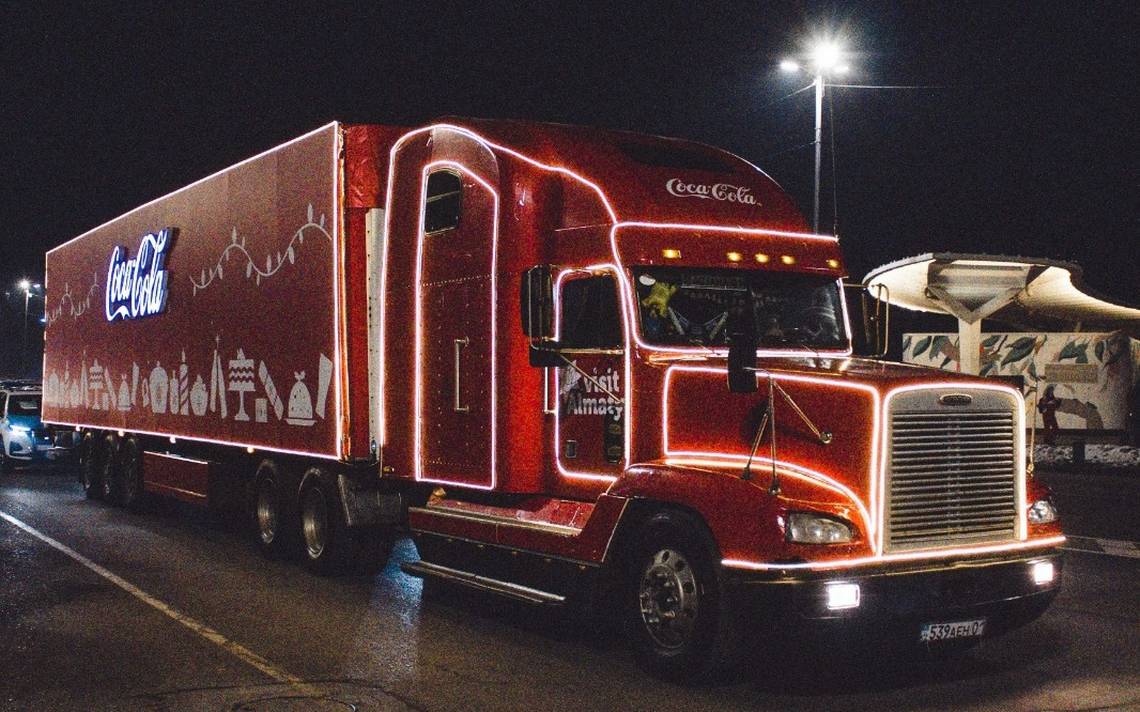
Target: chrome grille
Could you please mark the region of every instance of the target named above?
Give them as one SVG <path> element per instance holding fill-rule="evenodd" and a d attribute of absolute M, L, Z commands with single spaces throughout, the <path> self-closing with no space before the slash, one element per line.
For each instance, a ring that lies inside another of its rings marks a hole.
<path fill-rule="evenodd" d="M 954 544 L 1009 540 L 1016 537 L 1019 463 L 1016 403 L 1011 396 L 998 391 L 976 392 L 969 407 L 939 405 L 936 391 L 916 391 L 899 397 L 891 404 L 889 469 L 887 485 L 886 544 L 893 551 Z"/>

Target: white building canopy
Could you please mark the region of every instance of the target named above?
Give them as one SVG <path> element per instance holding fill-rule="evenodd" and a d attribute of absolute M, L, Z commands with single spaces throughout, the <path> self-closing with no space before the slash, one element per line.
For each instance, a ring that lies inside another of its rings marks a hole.
<path fill-rule="evenodd" d="M 887 264 L 872 270 L 864 279 L 871 294 L 894 305 L 914 310 L 952 315 L 958 318 L 962 346 L 980 338 L 981 319 L 994 319 L 1023 331 L 1124 331 L 1134 338 L 1140 338 L 1140 309 L 1111 302 L 1083 285 L 1081 268 L 1076 264 L 1036 258 L 950 253 L 928 253 Z M 962 348 L 962 371 L 977 373 L 975 349 Z"/>

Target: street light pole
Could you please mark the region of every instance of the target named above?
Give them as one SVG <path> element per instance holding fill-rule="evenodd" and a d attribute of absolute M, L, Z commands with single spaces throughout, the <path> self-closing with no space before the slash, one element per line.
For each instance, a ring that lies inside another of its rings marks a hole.
<path fill-rule="evenodd" d="M 26 370 L 27 352 L 27 340 L 28 312 L 31 284 L 29 280 L 25 279 L 20 281 L 18 285 L 25 293 L 24 320 L 20 367 L 21 371 Z"/>
<path fill-rule="evenodd" d="M 813 81 L 815 101 L 814 147 L 814 185 L 812 229 L 818 234 L 819 228 L 822 140 L 823 114 L 823 101 L 826 75 L 830 72 L 838 74 L 846 73 L 850 68 L 845 64 L 839 64 L 842 52 L 836 44 L 824 42 L 816 45 L 810 52 L 809 59 L 814 75 Z M 789 72 L 798 72 L 801 68 L 800 64 L 793 60 L 783 60 L 780 64 L 781 70 Z"/>
<path fill-rule="evenodd" d="M 815 111 L 814 148 L 815 158 L 814 175 L 813 232 L 819 233 L 820 194 L 821 172 L 822 114 L 824 87 L 824 77 L 821 71 L 815 76 Z"/>

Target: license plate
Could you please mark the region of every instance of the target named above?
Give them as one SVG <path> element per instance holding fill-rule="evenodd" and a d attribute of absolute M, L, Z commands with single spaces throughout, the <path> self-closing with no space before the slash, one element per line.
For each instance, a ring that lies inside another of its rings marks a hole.
<path fill-rule="evenodd" d="M 932 642 L 957 639 L 981 637 L 984 633 L 986 619 L 975 619 L 962 621 L 939 623 L 928 623 L 923 625 L 920 632 L 920 642 Z"/>

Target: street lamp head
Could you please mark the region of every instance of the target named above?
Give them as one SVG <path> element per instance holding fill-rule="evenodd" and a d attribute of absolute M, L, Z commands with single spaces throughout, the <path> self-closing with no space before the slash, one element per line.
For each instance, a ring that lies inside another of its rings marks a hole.
<path fill-rule="evenodd" d="M 840 47 L 836 43 L 828 41 L 823 41 L 816 44 L 811 50 L 810 55 L 816 71 L 822 73 L 836 68 L 840 61 L 842 53 Z"/>
<path fill-rule="evenodd" d="M 22 279 L 18 284 L 18 288 L 24 291 L 28 291 L 30 289 L 31 285 L 30 281 L 26 279 Z"/>
<path fill-rule="evenodd" d="M 800 70 L 800 66 L 798 62 L 788 59 L 780 61 L 779 68 L 785 72 L 796 72 Z"/>

